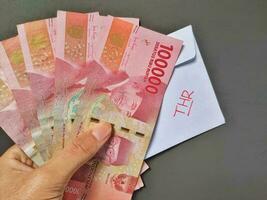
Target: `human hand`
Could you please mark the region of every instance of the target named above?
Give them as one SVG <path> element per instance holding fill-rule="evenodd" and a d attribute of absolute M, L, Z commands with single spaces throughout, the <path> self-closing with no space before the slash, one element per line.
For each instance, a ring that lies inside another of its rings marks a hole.
<path fill-rule="evenodd" d="M 89 132 L 80 134 L 78 137 L 73 140 L 71 144 L 64 149 L 60 151 L 50 160 L 43 166 L 39 168 L 34 165 L 32 161 L 28 158 L 24 152 L 15 145 L 8 150 L 0 159 L 0 199 L 7 200 L 62 200 L 65 187 L 72 176 L 78 169 L 95 155 L 95 154 L 109 138 L 111 134 L 111 126 L 107 123 L 99 123 L 92 127 Z"/>

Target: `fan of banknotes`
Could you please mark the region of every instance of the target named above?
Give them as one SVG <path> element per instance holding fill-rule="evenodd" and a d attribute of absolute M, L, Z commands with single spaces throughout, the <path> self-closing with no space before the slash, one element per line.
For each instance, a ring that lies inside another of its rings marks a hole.
<path fill-rule="evenodd" d="M 53 157 L 54 153 L 62 148 L 80 133 L 88 130 L 90 124 L 104 121 L 113 125 L 114 133 L 101 152 L 76 172 L 66 188 L 64 199 L 76 200 L 80 199 L 95 200 L 102 200 L 109 196 L 109 200 L 127 200 L 132 198 L 133 192 L 143 186 L 140 176 L 148 167 L 144 162 L 144 158 L 147 151 L 160 108 L 164 93 L 182 47 L 182 41 L 173 38 L 139 26 L 139 19 L 108 16 L 101 16 L 98 12 L 90 13 L 81 13 L 58 11 L 57 17 L 25 23 L 17 26 L 18 36 L 0 42 L 0 125 L 9 136 L 36 164 L 40 166 Z"/>

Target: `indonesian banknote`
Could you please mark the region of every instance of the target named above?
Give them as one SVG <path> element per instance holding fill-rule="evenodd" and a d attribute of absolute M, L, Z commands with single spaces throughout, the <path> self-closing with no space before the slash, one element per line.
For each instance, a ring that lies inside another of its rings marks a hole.
<path fill-rule="evenodd" d="M 78 103 L 78 97 L 83 91 L 83 83 L 86 76 L 86 63 L 91 61 L 93 58 L 93 49 L 94 37 L 93 30 L 94 20 L 100 15 L 97 13 L 89 13 L 87 14 L 70 12 L 58 11 L 57 18 L 58 22 L 57 27 L 56 60 L 55 80 L 56 90 L 56 100 L 54 110 L 55 130 L 54 134 L 55 138 L 53 145 L 53 151 L 64 148 L 67 135 L 67 133 L 71 131 L 72 123 L 75 118 L 76 111 L 75 108 Z M 59 60 L 60 59 L 73 63 L 74 68 L 65 68 Z M 65 121 L 69 121 L 68 125 L 67 127 Z M 60 69 L 64 68 L 64 70 Z"/>
<path fill-rule="evenodd" d="M 136 191 L 144 187 L 145 186 L 143 181 L 141 177 L 142 176 L 139 176 L 137 183 L 135 187 L 135 191 Z M 149 167 L 146 162 L 143 162 L 143 164 L 140 174 L 141 175 L 143 175 L 149 168 Z"/>
<path fill-rule="evenodd" d="M 73 121 L 75 120 L 79 98 L 84 91 L 84 87 L 87 77 L 91 70 L 88 64 L 94 60 L 95 56 L 95 49 L 97 49 L 97 45 L 96 41 L 99 34 L 104 28 L 105 23 L 103 22 L 109 17 L 101 16 L 97 13 L 87 13 L 89 14 L 62 11 L 58 11 L 57 18 L 58 23 L 57 26 L 56 63 L 56 71 L 55 75 L 56 85 L 56 102 L 54 111 L 55 127 L 54 131 L 55 141 L 54 145 L 56 149 L 63 148 L 66 142 L 74 138 L 69 138 Z M 124 18 L 124 19 L 137 25 L 139 24 L 139 19 L 133 18 Z"/>
<path fill-rule="evenodd" d="M 117 18 L 109 17 L 105 26 L 108 31 L 101 31 L 102 35 L 98 41 L 98 48 L 96 52 L 96 61 L 86 64 L 90 70 L 85 88 L 85 92 L 81 95 L 76 118 L 71 134 L 79 134 L 87 130 L 90 124 L 100 121 L 106 121 L 114 125 L 114 135 L 100 153 L 91 161 L 84 166 L 83 170 L 87 171 L 87 178 L 83 189 L 81 183 L 74 178 L 72 184 L 67 188 L 70 188 L 65 195 L 66 199 L 73 199 L 74 197 L 70 191 L 81 191 L 75 194 L 75 199 L 105 199 L 114 200 L 131 199 L 133 191 L 136 186 L 138 178 L 145 154 L 150 140 L 160 107 L 163 95 L 182 46 L 182 42 L 167 36 L 152 31 Z M 62 65 L 69 65 L 69 63 L 63 62 Z"/>
<path fill-rule="evenodd" d="M 33 133 L 32 137 L 41 153 L 46 161 L 51 157 L 49 148 L 52 142 L 53 136 L 53 130 L 54 122 L 52 113 L 53 109 L 54 101 L 54 89 L 55 85 L 54 81 L 55 63 L 54 54 L 55 50 L 56 24 L 56 18 L 52 18 L 48 19 L 30 22 L 23 24 L 17 26 L 26 68 L 30 83 L 30 87 L 36 103 L 37 110 L 37 114 L 41 129 L 41 131 L 37 132 L 31 132 Z"/>
<path fill-rule="evenodd" d="M 102 28 L 102 21 L 107 17 L 101 16 L 97 13 L 92 13 L 86 14 L 69 12 L 59 11 L 57 19 L 58 24 L 57 27 L 56 64 L 56 92 L 57 90 L 56 96 L 57 100 L 54 114 L 55 124 L 55 130 L 54 135 L 57 140 L 55 149 L 62 148 L 68 140 L 68 136 L 71 131 L 72 124 L 75 119 L 78 103 L 79 105 L 79 98 L 83 92 L 84 88 L 84 84 L 91 69 L 87 69 L 88 63 L 92 62 L 94 58 L 95 41 L 99 32 Z M 73 191 L 81 190 L 81 186 L 86 183 L 84 181 L 80 181 L 81 185 L 80 186 L 75 189 L 70 189 L 72 186 L 67 186 L 66 193 Z M 77 173 L 82 174 L 86 177 L 86 167 L 82 167 Z M 132 18 L 128 18 L 126 19 L 139 25 L 139 20 Z M 143 186 L 141 178 L 139 178 L 139 185 L 137 189 Z M 69 185 L 73 184 L 73 179 L 72 179 Z M 73 63 L 71 65 L 67 63 Z"/>
<path fill-rule="evenodd" d="M 30 130 L 27 127 L 19 111 L 18 106 L 15 100 L 15 95 L 13 95 L 11 88 L 8 87 L 8 82 L 4 75 L 2 65 L 2 60 L 0 66 L 0 125 L 3 129 L 9 136 L 26 154 L 29 157 L 38 165 L 42 165 L 44 161 L 36 148 L 35 144 L 32 139 Z M 4 53 L 1 44 L 0 55 Z M 23 82 L 24 77 L 21 77 L 21 81 Z M 17 75 L 20 73 L 18 71 Z M 12 55 L 15 56 L 17 55 Z M 17 67 L 19 66 L 14 66 Z"/>

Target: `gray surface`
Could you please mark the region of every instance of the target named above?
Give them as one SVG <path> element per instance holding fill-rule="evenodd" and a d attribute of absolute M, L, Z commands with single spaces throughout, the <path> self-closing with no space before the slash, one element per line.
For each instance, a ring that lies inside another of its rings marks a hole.
<path fill-rule="evenodd" d="M 67 1 L 52 0 L 48 1 L 42 0 L 0 0 L 0 40 L 16 34 L 15 24 L 41 18 L 54 16 L 57 9 L 64 9 L 82 11 L 94 11 L 98 10 L 102 13 L 123 16 L 141 17 L 142 25 L 164 33 L 168 33 L 192 23 L 205 62 L 227 122 L 225 126 L 218 128 L 178 146 L 148 161 L 152 170 L 143 177 L 147 187 L 135 195 L 134 200 L 174 200 L 178 199 L 187 200 L 264 200 L 267 196 L 267 116 L 267 23 L 267 1 L 262 0 L 234 0 L 220 1 L 204 0 L 200 1 L 196 0 L 136 0 L 132 1 L 120 0 L 79 0 Z M 11 142 L 1 134 L 0 139 L 0 148 L 2 153 Z"/>

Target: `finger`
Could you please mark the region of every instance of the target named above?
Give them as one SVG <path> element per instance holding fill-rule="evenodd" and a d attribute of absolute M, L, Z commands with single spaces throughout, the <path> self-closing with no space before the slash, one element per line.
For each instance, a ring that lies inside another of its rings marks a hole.
<path fill-rule="evenodd" d="M 4 158 L 13 159 L 17 160 L 23 163 L 24 163 L 30 158 L 16 145 L 14 145 L 6 151 L 3 156 Z"/>
<path fill-rule="evenodd" d="M 27 171 L 32 170 L 34 165 L 32 160 L 16 145 L 13 145 L 12 147 L 7 150 L 3 156 L 4 159 L 8 161 L 8 165 L 9 164 L 11 168 L 22 171 Z M 15 166 L 14 164 L 15 162 Z"/>
<path fill-rule="evenodd" d="M 36 169 L 40 167 L 34 163 L 33 164 L 33 168 Z"/>
<path fill-rule="evenodd" d="M 25 164 L 20 162 L 21 161 L 15 160 L 10 160 L 8 161 L 9 163 L 9 167 L 14 170 L 24 172 L 29 172 L 34 170 L 35 169 L 30 166 L 26 165 Z"/>
<path fill-rule="evenodd" d="M 33 161 L 29 158 L 23 163 L 31 167 L 35 166 L 34 165 Z"/>
<path fill-rule="evenodd" d="M 100 123 L 95 125 L 87 132 L 81 134 L 74 139 L 71 144 L 70 144 L 51 159 L 43 168 L 51 173 L 56 176 L 58 180 L 66 181 L 68 179 L 84 164 L 93 157 L 96 153 L 109 138 L 111 134 L 112 129 L 110 124 L 106 123 Z"/>

